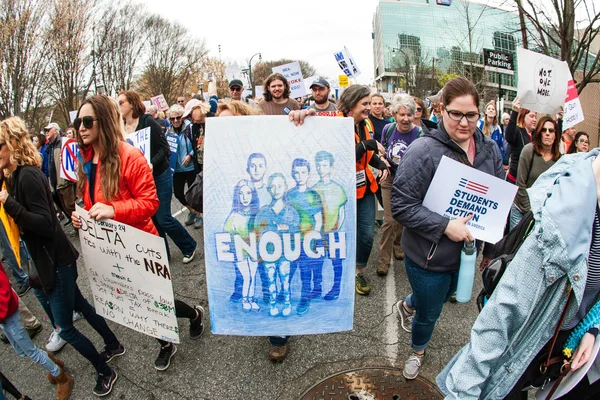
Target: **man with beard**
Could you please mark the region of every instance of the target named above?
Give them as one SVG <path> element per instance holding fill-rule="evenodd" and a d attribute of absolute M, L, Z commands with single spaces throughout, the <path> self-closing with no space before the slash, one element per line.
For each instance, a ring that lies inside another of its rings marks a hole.
<path fill-rule="evenodd" d="M 328 81 L 321 77 L 319 77 L 311 84 L 310 88 L 313 94 L 314 102 L 309 108 L 314 109 L 317 113 L 318 116 L 337 116 L 337 107 L 333 103 L 329 101 L 330 90 L 330 86 Z"/>
<path fill-rule="evenodd" d="M 292 111 L 301 109 L 297 102 L 289 97 L 290 95 L 290 87 L 286 78 L 281 73 L 273 73 L 264 81 L 264 100 L 259 103 L 259 107 L 262 111 L 264 115 L 287 115 Z"/>

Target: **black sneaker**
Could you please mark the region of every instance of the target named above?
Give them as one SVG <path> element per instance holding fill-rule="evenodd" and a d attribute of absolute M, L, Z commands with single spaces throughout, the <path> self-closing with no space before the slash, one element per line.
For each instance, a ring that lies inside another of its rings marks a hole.
<path fill-rule="evenodd" d="M 112 369 L 110 375 L 98 374 L 97 383 L 93 391 L 96 396 L 102 397 L 108 395 L 112 390 L 113 386 L 116 381 L 118 377 L 116 370 Z"/>
<path fill-rule="evenodd" d="M 43 328 L 42 324 L 38 324 L 38 326 L 34 328 L 26 328 L 26 330 L 30 339 L 33 339 Z"/>
<path fill-rule="evenodd" d="M 196 305 L 194 308 L 198 314 L 197 318 L 193 320 L 190 320 L 190 324 L 189 331 L 191 339 L 197 339 L 201 337 L 203 333 L 204 329 L 203 318 L 204 314 L 204 310 L 202 306 Z"/>
<path fill-rule="evenodd" d="M 100 353 L 100 355 L 107 363 L 111 361 L 115 357 L 124 355 L 126 351 L 123 345 L 119 344 L 118 348 L 113 350 L 106 350 Z"/>
<path fill-rule="evenodd" d="M 6 344 L 10 343 L 9 342 L 9 339 L 7 337 L 4 333 L 5 332 L 0 332 L 0 341 L 1 341 Z"/>
<path fill-rule="evenodd" d="M 162 345 L 158 356 L 155 362 L 155 369 L 162 371 L 166 370 L 170 365 L 171 359 L 177 350 L 175 344 L 171 343 L 170 345 L 163 347 Z"/>
<path fill-rule="evenodd" d="M 16 292 L 20 298 L 29 292 L 31 288 L 30 285 L 22 285 L 17 288 Z"/>

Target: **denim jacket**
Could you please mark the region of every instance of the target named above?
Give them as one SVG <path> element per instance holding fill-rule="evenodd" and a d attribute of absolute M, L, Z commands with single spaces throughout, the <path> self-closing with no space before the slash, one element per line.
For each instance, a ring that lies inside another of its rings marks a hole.
<path fill-rule="evenodd" d="M 587 278 L 587 258 L 591 242 L 594 216 L 598 201 L 596 181 L 592 169 L 592 161 L 600 153 L 600 149 L 595 149 L 590 152 L 564 156 L 550 169 L 539 177 L 533 186 L 528 190 L 535 222 L 533 231 L 521 247 L 486 305 L 473 325 L 470 342 L 458 352 L 437 377 L 437 383 L 448 399 L 502 399 L 508 394 L 536 355 L 552 337 L 560 314 L 566 304 L 569 286 L 573 287 L 576 301 L 571 302 L 565 321 L 569 321 L 574 316 L 581 302 Z M 590 371 L 594 371 L 599 363 L 598 358 L 595 364 Z"/>

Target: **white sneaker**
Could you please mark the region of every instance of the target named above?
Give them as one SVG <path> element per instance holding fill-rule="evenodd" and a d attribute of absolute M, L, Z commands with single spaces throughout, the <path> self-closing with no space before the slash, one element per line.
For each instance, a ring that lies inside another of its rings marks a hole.
<path fill-rule="evenodd" d="M 61 338 L 57 330 L 53 330 L 53 331 L 50 336 L 49 340 L 46 346 L 46 350 L 50 352 L 56 352 L 62 349 L 67 343 L 65 340 Z"/>
<path fill-rule="evenodd" d="M 182 260 L 183 263 L 185 264 L 189 263 L 194 259 L 195 255 L 195 254 L 196 248 L 192 254 L 188 256 L 184 256 Z"/>

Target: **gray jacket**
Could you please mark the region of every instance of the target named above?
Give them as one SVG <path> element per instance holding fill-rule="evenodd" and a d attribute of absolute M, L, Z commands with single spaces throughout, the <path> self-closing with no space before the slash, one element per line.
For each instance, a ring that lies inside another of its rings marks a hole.
<path fill-rule="evenodd" d="M 422 203 L 443 155 L 460 162 L 460 153 L 466 157 L 465 151 L 449 137 L 441 121 L 437 128 L 425 133 L 411 144 L 401 160 L 393 183 L 391 204 L 393 217 L 404 226 L 401 245 L 406 255 L 423 268 L 434 271 L 445 272 L 454 271 L 459 268 L 461 249 L 464 243 L 452 241 L 443 234 L 450 220 L 425 208 Z M 503 168 L 501 155 L 496 143 L 477 129 L 474 134 L 476 146 L 476 154 L 473 167 L 503 180 L 505 174 Z"/>

